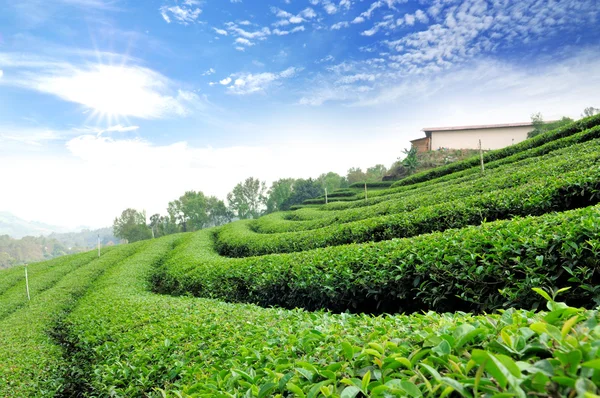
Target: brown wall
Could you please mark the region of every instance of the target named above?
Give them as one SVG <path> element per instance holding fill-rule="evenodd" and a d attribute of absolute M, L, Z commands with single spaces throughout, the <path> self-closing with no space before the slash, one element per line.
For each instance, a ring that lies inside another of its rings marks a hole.
<path fill-rule="evenodd" d="M 429 136 L 424 138 L 411 141 L 411 145 L 417 149 L 417 153 L 422 153 L 426 152 L 430 150 L 430 140 Z"/>

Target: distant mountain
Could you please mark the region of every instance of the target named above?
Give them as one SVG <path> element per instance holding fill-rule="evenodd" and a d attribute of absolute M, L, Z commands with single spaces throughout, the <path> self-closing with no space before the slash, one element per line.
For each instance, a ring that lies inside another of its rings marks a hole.
<path fill-rule="evenodd" d="M 33 236 L 48 235 L 52 233 L 63 233 L 72 231 L 72 229 L 67 228 L 34 221 L 26 221 L 8 212 L 0 212 L 0 235 L 8 235 L 13 238 L 18 239 L 27 236 Z"/>

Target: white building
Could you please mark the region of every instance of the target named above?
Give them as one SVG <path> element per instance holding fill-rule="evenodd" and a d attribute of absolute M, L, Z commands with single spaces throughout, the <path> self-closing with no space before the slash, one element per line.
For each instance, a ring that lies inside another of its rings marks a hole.
<path fill-rule="evenodd" d="M 500 149 L 518 143 L 527 139 L 527 134 L 534 129 L 531 122 L 520 123 L 448 127 L 441 127 L 425 128 L 421 130 L 425 132 L 426 137 L 410 141 L 412 145 L 417 148 L 418 152 L 424 152 L 430 150 L 437 150 L 442 148 L 451 149 L 479 149 L 479 140 L 481 140 L 482 149 L 487 150 Z"/>

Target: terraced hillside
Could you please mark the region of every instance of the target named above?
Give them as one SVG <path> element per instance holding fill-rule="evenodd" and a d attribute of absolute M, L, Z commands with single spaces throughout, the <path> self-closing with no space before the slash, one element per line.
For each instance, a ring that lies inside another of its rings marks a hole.
<path fill-rule="evenodd" d="M 26 299 L 22 266 L 0 273 L 0 396 L 20 396 L 292 397 L 548 396 L 595 397 L 600 393 L 600 276 L 600 116 L 595 116 L 502 150 L 486 153 L 486 172 L 481 175 L 477 159 L 468 159 L 370 191 L 366 201 L 358 189 L 338 193 L 342 201 L 322 205 L 315 201 L 306 207 L 194 233 L 182 234 L 106 249 L 100 258 L 92 252 L 30 265 L 31 303 Z"/>

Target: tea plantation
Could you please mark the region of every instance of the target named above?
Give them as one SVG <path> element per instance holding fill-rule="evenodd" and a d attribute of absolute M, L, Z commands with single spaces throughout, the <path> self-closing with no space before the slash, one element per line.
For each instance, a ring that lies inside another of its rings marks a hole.
<path fill-rule="evenodd" d="M 485 154 L 485 170 L 482 174 L 476 157 L 408 177 L 395 183 L 375 184 L 364 198 L 364 187 L 352 187 L 334 194 L 327 205 L 320 197 L 296 209 L 201 231 L 103 249 L 101 258 L 93 251 L 28 266 L 31 301 L 27 301 L 23 267 L 0 271 L 0 397 L 267 397 L 600 397 L 600 116 L 593 116 L 512 146 Z"/>

